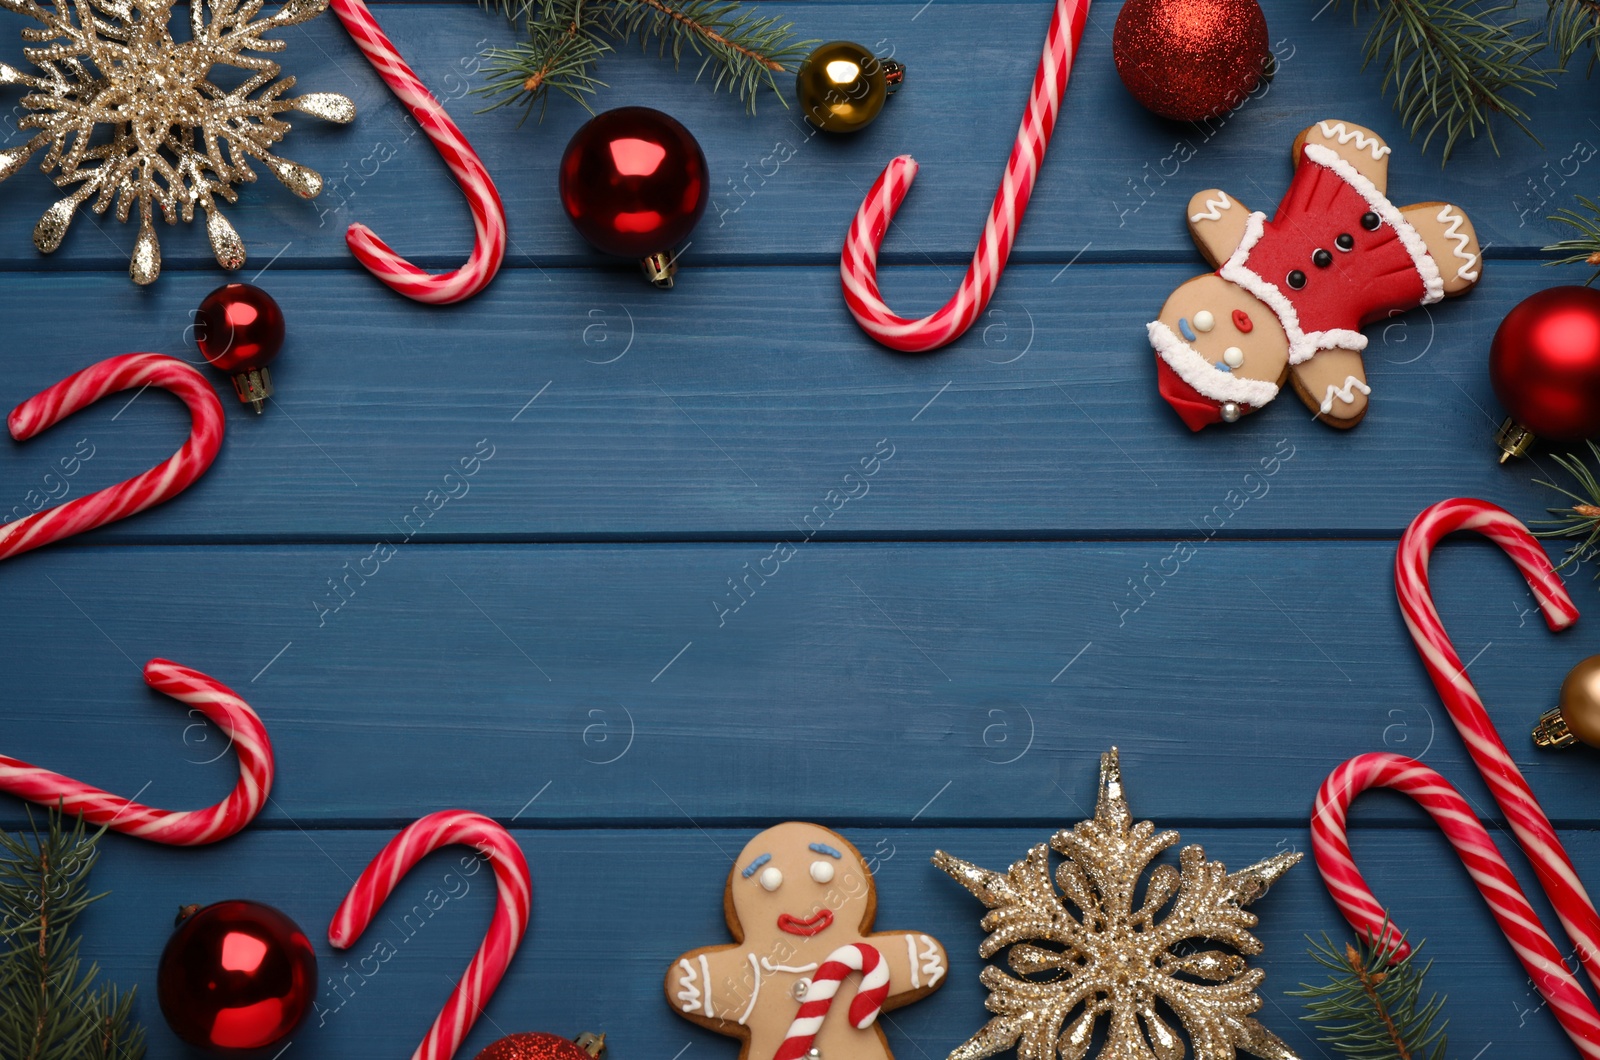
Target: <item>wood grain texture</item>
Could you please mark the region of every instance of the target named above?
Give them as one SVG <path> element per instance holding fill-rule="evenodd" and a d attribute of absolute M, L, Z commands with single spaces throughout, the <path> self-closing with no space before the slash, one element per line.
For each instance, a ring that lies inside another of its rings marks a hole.
<path fill-rule="evenodd" d="M 166 655 L 231 683 L 262 713 L 278 749 L 279 780 L 259 825 L 215 849 L 173 852 L 109 837 L 83 955 L 140 992 L 154 1060 L 190 1057 L 162 1026 L 153 995 L 156 960 L 176 904 L 245 895 L 281 906 L 309 929 L 330 979 L 285 1060 L 408 1056 L 488 922 L 484 874 L 460 878 L 459 851 L 425 861 L 350 959 L 332 955 L 321 936 L 348 883 L 400 825 L 443 806 L 480 810 L 515 828 L 533 866 L 536 907 L 529 941 L 462 1058 L 512 1030 L 607 1031 L 615 1060 L 730 1060 L 737 1046 L 677 1019 L 658 993 L 672 955 L 726 939 L 719 900 L 728 856 L 758 827 L 796 816 L 839 827 L 877 863 L 881 927 L 929 930 L 956 962 L 947 988 L 885 1023 L 899 1060 L 939 1060 L 983 1022 L 977 903 L 926 863 L 936 846 L 996 869 L 1091 810 L 1098 753 L 1120 746 L 1134 809 L 1237 867 L 1305 840 L 1314 788 L 1339 760 L 1372 749 L 1421 755 L 1497 819 L 1404 634 L 1390 587 L 1395 539 L 1419 509 L 1447 495 L 1481 495 L 1533 520 L 1553 501 L 1548 453 L 1497 467 L 1488 439 L 1501 414 L 1483 367 L 1493 328 L 1528 293 L 1587 274 L 1541 267 L 1537 248 L 1565 234 L 1543 219 L 1593 180 L 1596 85 L 1573 73 L 1530 108 L 1544 148 L 1512 135 L 1463 147 L 1447 169 L 1406 142 L 1345 10 L 1268 6 L 1280 71 L 1265 94 L 1210 128 L 1164 123 L 1138 109 L 1116 80 L 1109 53 L 1117 2 L 1098 3 L 1013 264 L 985 318 L 951 350 L 923 358 L 892 355 L 861 336 L 838 297 L 838 245 L 863 192 L 892 154 L 914 152 L 924 170 L 885 244 L 884 296 L 906 314 L 942 304 L 969 256 L 1021 112 L 1049 5 L 1008 0 L 784 6 L 802 36 L 856 39 L 910 64 L 909 85 L 868 133 L 825 141 L 766 98 L 754 118 L 654 57 L 610 56 L 600 106 L 662 105 L 697 132 L 714 170 L 713 201 L 669 295 L 580 244 L 554 198 L 556 159 L 586 114 L 557 100 L 544 124 L 476 110 L 474 55 L 514 34 L 471 3 L 382 3 L 378 18 L 480 149 L 508 205 L 512 243 L 505 273 L 477 300 L 441 312 L 398 299 L 352 263 L 344 225 L 365 221 L 420 264 L 450 268 L 466 255 L 469 215 L 441 165 L 330 17 L 291 31 L 283 63 L 302 89 L 351 93 L 362 117 L 344 130 L 300 121 L 284 151 L 330 178 L 322 200 L 302 204 L 264 175 L 229 212 L 253 253 L 241 277 L 270 289 L 290 320 L 273 406 L 256 419 L 227 395 L 230 433 L 215 468 L 187 495 L 101 533 L 0 565 L 0 734 L 5 752 L 174 809 L 219 799 L 236 774 L 217 733 L 139 684 L 138 665 Z M 1184 232 L 1183 203 L 1209 185 L 1271 210 L 1288 180 L 1290 139 L 1324 116 L 1363 122 L 1390 138 L 1395 201 L 1451 200 L 1470 213 L 1490 260 L 1479 291 L 1368 330 L 1372 410 L 1358 430 L 1336 435 L 1285 399 L 1233 428 L 1191 436 L 1158 398 L 1144 328 L 1168 291 L 1204 267 Z M 84 216 L 55 256 L 36 255 L 28 233 L 56 192 L 39 172 L 23 171 L 0 194 L 0 410 L 104 356 L 143 349 L 197 358 L 186 329 L 202 296 L 222 282 L 198 229 L 161 228 L 167 274 L 150 290 L 125 279 L 132 228 Z M 1445 844 L 1404 799 L 1378 793 L 1357 803 L 1355 850 L 1377 893 L 1437 959 L 1430 986 L 1451 996 L 1453 1056 L 1572 1056 Z M 1525 733 L 1574 662 L 1600 648 L 1588 624 L 1550 636 L 1511 565 L 1484 543 L 1448 543 L 1432 564 L 1442 612 L 1507 741 L 1592 884 L 1600 866 L 1595 751 L 1535 755 Z M 0 456 L 0 521 L 120 479 L 170 451 L 184 429 L 181 411 L 152 394 L 109 401 Z M 1314 976 L 1303 937 L 1345 931 L 1308 863 L 1261 902 L 1268 1023 L 1308 1057 L 1325 1056 L 1282 991 Z M 358 964 L 381 936 L 399 951 L 369 980 Z M 20 18 L 0 16 L 0 60 L 18 60 Z M 24 824 L 22 804 L 0 798 L 0 828 Z M 1595 600 L 1586 569 L 1572 577 L 1580 609 Z M 0 112 L 0 145 L 16 140 L 13 110 Z"/>

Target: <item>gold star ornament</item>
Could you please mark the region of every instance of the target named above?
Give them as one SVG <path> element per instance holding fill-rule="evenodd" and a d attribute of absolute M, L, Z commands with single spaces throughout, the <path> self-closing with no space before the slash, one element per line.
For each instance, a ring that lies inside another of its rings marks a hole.
<path fill-rule="evenodd" d="M 1156 832 L 1152 822 L 1133 823 L 1123 790 L 1116 748 L 1102 756 L 1096 815 L 1034 848 L 1005 872 L 992 872 L 938 850 L 932 861 L 989 907 L 981 926 L 989 933 L 979 949 L 985 959 L 1008 947 L 1007 962 L 1020 979 L 990 964 L 981 972 L 993 1018 L 973 1037 L 950 1053 L 950 1060 L 979 1060 L 1015 1046 L 1020 1060 L 1083 1060 L 1103 1015 L 1108 1021 L 1099 1060 L 1181 1060 L 1186 1054 L 1184 1041 L 1162 1014 L 1174 1015 L 1192 1043 L 1194 1060 L 1232 1060 L 1240 1051 L 1268 1060 L 1297 1060 L 1287 1045 L 1251 1016 L 1263 1003 L 1255 992 L 1265 973 L 1248 967 L 1244 956 L 1260 954 L 1263 945 L 1249 931 L 1259 920 L 1245 909 L 1302 857 L 1287 851 L 1231 874 L 1195 844 L 1181 849 L 1178 868 L 1163 863 L 1150 871 L 1142 903 L 1134 906 L 1137 887 L 1154 858 L 1180 841 L 1176 831 Z M 1051 879 L 1049 850 L 1064 856 Z M 1235 952 L 1205 947 L 1219 942 Z"/>
<path fill-rule="evenodd" d="M 237 201 L 236 185 L 256 180 L 251 160 L 261 163 L 298 196 L 311 199 L 321 191 L 322 179 L 315 171 L 272 153 L 290 127 L 279 115 L 292 110 L 342 124 L 354 119 L 352 100 L 334 92 L 285 97 L 296 81 L 292 76 L 277 80 L 282 68 L 259 53 L 281 52 L 286 42 L 262 34 L 306 21 L 325 11 L 328 0 L 288 0 L 272 15 L 261 19 L 262 0 L 191 0 L 188 38 L 175 41 L 170 28 L 173 0 L 57 0 L 46 7 L 35 0 L 0 0 L 0 7 L 32 19 L 42 27 L 23 30 L 24 54 L 39 72 L 30 74 L 0 62 L 0 84 L 24 87 L 22 129 L 38 131 L 24 143 L 0 151 L 0 181 L 16 174 L 37 150 L 47 148 L 40 167 L 69 195 L 49 207 L 34 229 L 34 244 L 45 254 L 58 248 L 79 206 L 92 199 L 91 209 L 102 214 L 115 202 L 117 219 L 125 222 L 136 204 L 141 225 L 129 266 L 135 283 L 151 284 L 160 272 L 160 251 L 153 223 L 158 210 L 168 223 L 193 221 L 196 205 L 205 211 L 208 236 L 218 264 L 230 271 L 244 265 L 245 245 L 215 200 Z M 214 66 L 243 72 L 214 80 Z"/>

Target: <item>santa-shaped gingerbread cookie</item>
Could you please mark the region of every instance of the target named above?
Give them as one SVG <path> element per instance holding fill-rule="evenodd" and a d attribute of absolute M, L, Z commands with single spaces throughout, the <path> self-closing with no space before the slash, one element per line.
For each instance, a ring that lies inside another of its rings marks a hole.
<path fill-rule="evenodd" d="M 1193 431 L 1217 422 L 1231 422 L 1271 401 L 1287 378 L 1319 419 L 1339 429 L 1354 426 L 1366 414 L 1369 393 L 1361 354 L 1368 344 L 1361 327 L 1469 290 L 1480 276 L 1480 250 L 1473 228 L 1460 207 L 1435 201 L 1397 208 L 1386 196 L 1389 147 L 1371 129 L 1330 119 L 1306 128 L 1293 142 L 1294 175 L 1274 218 L 1250 210 L 1224 191 L 1209 188 L 1192 197 L 1187 212 L 1191 236 L 1215 272 L 1188 281 L 1171 294 L 1147 333 L 1155 351 L 1160 392 Z"/>
<path fill-rule="evenodd" d="M 871 932 L 877 904 L 872 876 L 859 851 L 839 834 L 815 824 L 789 821 L 761 832 L 743 849 L 729 872 L 724 898 L 725 917 L 735 942 L 698 948 L 682 955 L 668 969 L 664 986 L 668 1001 L 679 1014 L 714 1031 L 743 1039 L 742 1060 L 893 1060 L 876 1018 L 880 1012 L 916 1001 L 942 984 L 948 962 L 943 946 L 929 935 L 911 931 Z M 848 982 L 857 979 L 852 995 Z"/>

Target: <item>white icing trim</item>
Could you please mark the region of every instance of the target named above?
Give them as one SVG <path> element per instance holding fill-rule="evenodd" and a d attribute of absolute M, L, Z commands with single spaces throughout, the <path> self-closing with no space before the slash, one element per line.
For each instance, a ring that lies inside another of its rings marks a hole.
<path fill-rule="evenodd" d="M 1233 204 L 1226 192 L 1218 191 L 1218 199 L 1207 198 L 1203 204 L 1206 209 L 1202 212 L 1190 216 L 1189 221 L 1193 223 L 1198 223 L 1203 220 L 1220 221 L 1222 216 L 1220 211 L 1231 209 Z"/>
<path fill-rule="evenodd" d="M 1371 388 L 1354 376 L 1347 376 L 1342 387 L 1337 387 L 1332 384 L 1328 384 L 1325 396 L 1320 404 L 1320 412 L 1324 414 L 1331 412 L 1333 407 L 1333 401 L 1336 396 L 1345 404 L 1354 404 L 1355 390 L 1364 395 L 1371 395 Z"/>
<path fill-rule="evenodd" d="M 1277 317 L 1289 341 L 1289 364 L 1297 364 L 1307 359 L 1315 353 L 1317 348 L 1301 330 L 1297 313 L 1292 303 L 1276 285 L 1264 279 L 1245 264 L 1250 252 L 1265 232 L 1266 215 L 1257 210 L 1250 215 L 1244 235 L 1234 253 L 1217 273 L 1225 279 L 1238 285 L 1267 305 Z"/>
<path fill-rule="evenodd" d="M 761 970 L 756 956 L 753 952 L 747 954 L 750 965 L 755 978 L 749 1003 L 737 1021 L 740 1025 L 744 1025 L 756 1006 L 761 987 Z"/>
<path fill-rule="evenodd" d="M 1474 267 L 1479 260 L 1478 255 L 1468 253 L 1465 249 L 1469 241 L 1467 236 L 1459 231 L 1465 219 L 1464 215 L 1446 203 L 1435 217 L 1439 223 L 1448 225 L 1443 234 L 1446 239 L 1453 240 L 1456 244 L 1452 250 L 1455 257 L 1461 259 L 1465 262 L 1457 269 L 1455 278 L 1475 282 L 1479 276 L 1479 271 Z"/>
<path fill-rule="evenodd" d="M 693 1012 L 700 1004 L 701 996 L 699 988 L 694 985 L 696 976 L 694 969 L 687 959 L 679 959 L 678 964 L 681 973 L 680 980 L 680 988 L 676 996 L 681 1006 L 683 1012 Z"/>
<path fill-rule="evenodd" d="M 1336 139 L 1340 145 L 1345 145 L 1354 140 L 1357 150 L 1367 150 L 1374 160 L 1380 160 L 1392 151 L 1379 137 L 1367 135 L 1359 130 L 1350 129 L 1342 122 L 1320 121 L 1319 127 L 1324 137 L 1330 139 Z"/>
<path fill-rule="evenodd" d="M 1164 322 L 1150 322 L 1147 328 L 1150 343 L 1157 353 L 1187 384 L 1206 397 L 1219 402 L 1233 402 L 1258 408 L 1272 401 L 1280 390 L 1276 384 L 1218 370 L 1214 364 L 1185 343 Z"/>
<path fill-rule="evenodd" d="M 912 989 L 920 989 L 920 978 L 918 968 L 918 957 L 915 938 L 909 934 L 905 936 L 908 949 L 908 955 L 911 979 Z"/>
<path fill-rule="evenodd" d="M 920 935 L 921 940 L 925 943 L 923 972 L 930 975 L 928 985 L 931 990 L 945 974 L 945 967 L 941 959 L 938 946 L 932 938 L 926 935 Z"/>
<path fill-rule="evenodd" d="M 1353 187 L 1385 222 L 1392 225 L 1422 278 L 1426 293 L 1420 305 L 1429 305 L 1443 298 L 1443 281 L 1438 268 L 1421 237 L 1400 212 L 1374 184 L 1334 151 L 1324 145 L 1308 143 L 1303 147 L 1307 158 L 1330 169 Z"/>
<path fill-rule="evenodd" d="M 803 974 L 814 970 L 819 966 L 815 962 L 801 966 L 791 966 L 770 963 L 764 956 L 761 960 L 761 965 L 767 973 L 780 972 L 786 972 Z"/>
<path fill-rule="evenodd" d="M 699 958 L 700 970 L 705 983 L 705 989 L 703 1001 L 703 1013 L 709 1017 L 714 1017 L 712 1006 L 712 993 L 710 985 L 710 979 L 708 961 L 703 953 Z"/>

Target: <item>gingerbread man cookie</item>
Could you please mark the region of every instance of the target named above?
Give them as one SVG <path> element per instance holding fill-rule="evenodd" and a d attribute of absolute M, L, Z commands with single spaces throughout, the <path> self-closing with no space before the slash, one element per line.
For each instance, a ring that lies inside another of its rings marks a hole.
<path fill-rule="evenodd" d="M 871 932 L 877 904 L 873 879 L 859 851 L 838 833 L 814 824 L 789 821 L 763 831 L 747 844 L 729 872 L 724 898 L 725 916 L 735 943 L 698 948 L 680 956 L 667 971 L 664 992 L 679 1014 L 716 1032 L 743 1039 L 741 1060 L 893 1060 L 886 1038 L 875 1021 L 879 1012 L 914 1002 L 943 984 L 949 962 L 942 944 L 919 932 Z M 832 1004 L 845 981 L 857 972 L 861 976 L 853 996 L 834 1013 Z"/>
<path fill-rule="evenodd" d="M 1302 130 L 1293 145 L 1294 176 L 1274 218 L 1251 211 L 1221 189 L 1206 189 L 1191 198 L 1187 212 L 1191 236 L 1216 272 L 1187 281 L 1172 294 L 1147 332 L 1156 356 L 1160 392 L 1193 431 L 1218 422 L 1231 422 L 1271 401 L 1287 378 L 1321 421 L 1338 428 L 1351 428 L 1366 414 L 1370 389 L 1363 371 L 1364 325 L 1471 290 L 1480 276 L 1480 249 L 1472 226 L 1459 207 L 1438 201 L 1397 208 L 1386 196 L 1389 147 L 1371 129 L 1328 119 Z"/>

